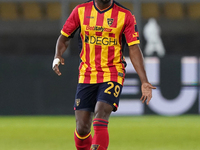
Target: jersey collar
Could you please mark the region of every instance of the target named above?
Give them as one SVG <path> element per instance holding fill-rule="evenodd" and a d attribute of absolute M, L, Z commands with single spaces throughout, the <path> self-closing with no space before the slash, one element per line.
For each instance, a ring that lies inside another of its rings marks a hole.
<path fill-rule="evenodd" d="M 114 0 L 111 0 L 112 4 L 108 7 L 107 8 L 102 10 L 97 7 L 95 1 L 97 0 L 93 0 L 93 3 L 95 8 L 99 13 L 103 13 L 109 10 L 113 7 L 114 3 Z"/>

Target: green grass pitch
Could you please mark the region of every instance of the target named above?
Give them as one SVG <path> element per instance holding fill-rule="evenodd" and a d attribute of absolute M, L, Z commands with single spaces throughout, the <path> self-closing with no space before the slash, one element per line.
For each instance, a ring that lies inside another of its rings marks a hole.
<path fill-rule="evenodd" d="M 110 144 L 108 150 L 200 150 L 200 116 L 196 115 L 184 115 L 182 116 L 171 117 L 155 116 L 136 116 L 120 117 L 112 116 L 109 121 Z M 18 116 L 12 117 L 0 116 L 0 150 L 75 150 L 74 142 L 73 138 L 73 134 L 75 127 L 75 120 L 73 116 Z"/>

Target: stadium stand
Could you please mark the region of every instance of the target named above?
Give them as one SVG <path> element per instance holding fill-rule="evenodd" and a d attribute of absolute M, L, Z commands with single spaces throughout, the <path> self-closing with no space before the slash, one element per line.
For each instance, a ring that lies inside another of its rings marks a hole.
<path fill-rule="evenodd" d="M 200 19 L 200 3 L 189 3 L 187 6 L 188 17 L 191 19 Z"/>
<path fill-rule="evenodd" d="M 19 19 L 19 16 L 17 4 L 13 2 L 4 2 L 0 3 L 0 13 L 1 11 L 0 16 L 0 18 L 3 20 L 14 20 Z"/>
<path fill-rule="evenodd" d="M 41 20 L 42 18 L 42 13 L 40 4 L 35 2 L 22 2 L 21 4 L 23 15 L 22 13 L 23 19 L 32 20 Z"/>
<path fill-rule="evenodd" d="M 80 1 L 66 0 L 67 5 L 62 6 L 62 1 L 44 0 L 33 1 L 21 0 L 9 0 L 9 2 L 6 0 L 0 0 L 0 38 L 3 40 L 0 43 L 0 53 L 9 54 L 36 54 L 52 54 L 51 49 L 54 49 L 55 44 L 55 40 L 60 32 L 63 25 L 63 21 L 69 14 L 78 4 L 83 3 Z M 146 23 L 149 18 L 155 18 L 158 22 L 162 29 L 162 37 L 167 50 L 167 54 L 171 54 L 176 52 L 179 53 L 187 46 L 183 40 L 183 36 L 186 40 L 195 37 L 195 41 L 193 40 L 190 41 L 192 48 L 186 48 L 191 51 L 184 52 L 188 54 L 191 53 L 196 54 L 199 46 L 198 44 L 200 31 L 199 29 L 200 19 L 200 2 L 194 2 L 175 0 L 167 2 L 161 0 L 156 1 L 158 2 L 149 1 L 141 2 L 141 16 L 136 18 L 138 23 L 140 21 L 140 29 L 142 29 L 144 24 Z M 135 13 L 133 9 L 136 5 L 130 1 L 123 0 L 119 0 L 119 3 L 132 11 L 132 13 Z M 76 38 L 74 38 L 71 45 L 77 46 L 77 42 Z M 14 37 L 10 40 L 10 34 L 18 35 L 17 39 Z M 47 42 L 41 44 L 41 39 L 46 39 Z M 177 41 L 176 44 L 171 45 L 166 43 L 172 43 L 173 41 Z M 77 51 L 72 51 L 71 54 L 77 55 Z M 65 14 L 62 14 L 63 7 L 66 12 Z M 15 50 L 12 49 L 13 44 L 15 46 Z M 140 33 L 141 37 L 143 41 L 142 33 Z M 75 47 L 70 49 L 76 49 Z"/>
<path fill-rule="evenodd" d="M 60 2 L 0 2 L 0 19 L 3 20 L 16 20 L 21 18 L 21 17 L 26 20 L 43 20 L 41 19 L 57 20 L 61 19 L 61 13 L 62 9 L 61 4 Z M 171 3 L 171 2 L 165 3 L 164 2 L 162 6 L 161 3 L 154 3 L 150 2 L 152 3 L 142 3 L 141 12 L 143 20 L 144 19 L 155 18 L 157 19 L 162 17 L 168 19 L 174 20 L 178 20 L 183 19 L 188 17 L 194 20 L 195 19 L 199 19 L 200 17 L 200 3 L 187 3 L 187 4 L 175 2 Z M 129 2 L 121 2 L 121 4 L 133 12 L 133 3 Z M 70 12 L 74 9 L 76 5 L 80 4 L 80 2 L 70 2 L 69 5 L 69 12 Z M 186 5 L 186 10 L 185 8 Z"/>
<path fill-rule="evenodd" d="M 179 3 L 165 3 L 164 6 L 164 14 L 167 19 L 183 19 L 184 17 L 184 15 L 183 4 Z"/>
<path fill-rule="evenodd" d="M 57 20 L 61 19 L 61 4 L 58 2 L 49 2 L 45 4 L 46 6 L 46 13 L 47 19 L 52 20 Z"/>
<path fill-rule="evenodd" d="M 142 6 L 142 11 L 141 9 L 142 13 L 142 17 L 145 19 L 152 18 L 158 18 L 160 16 L 160 12 L 159 5 L 156 3 L 143 3 Z"/>
<path fill-rule="evenodd" d="M 71 2 L 69 7 L 70 11 L 71 13 L 73 9 L 79 4 L 81 3 L 79 2 Z"/>
<path fill-rule="evenodd" d="M 130 2 L 123 2 L 119 3 L 121 4 L 125 7 L 129 9 L 132 13 L 133 11 L 133 4 Z"/>

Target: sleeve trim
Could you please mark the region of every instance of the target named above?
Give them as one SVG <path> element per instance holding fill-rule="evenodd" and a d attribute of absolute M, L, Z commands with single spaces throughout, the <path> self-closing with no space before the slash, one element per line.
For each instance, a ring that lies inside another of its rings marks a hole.
<path fill-rule="evenodd" d="M 138 40 L 136 41 L 135 41 L 128 43 L 128 47 L 129 46 L 137 44 L 140 44 L 140 41 Z"/>
<path fill-rule="evenodd" d="M 61 34 L 67 37 L 71 36 L 69 35 L 63 31 L 61 29 Z"/>

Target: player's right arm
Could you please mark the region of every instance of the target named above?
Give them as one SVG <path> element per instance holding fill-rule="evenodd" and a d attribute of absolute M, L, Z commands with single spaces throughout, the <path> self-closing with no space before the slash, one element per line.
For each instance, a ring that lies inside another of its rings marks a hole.
<path fill-rule="evenodd" d="M 58 66 L 59 66 L 60 62 L 63 66 L 64 64 L 64 59 L 62 57 L 63 54 L 66 50 L 69 44 L 70 39 L 71 39 L 76 31 L 80 26 L 80 21 L 78 13 L 78 5 L 72 12 L 69 17 L 66 21 L 61 31 L 61 34 L 58 39 L 56 45 L 56 49 L 53 63 L 52 68 L 55 71 L 56 75 L 57 73 L 60 77 L 61 73 Z"/>
<path fill-rule="evenodd" d="M 66 50 L 69 44 L 70 38 L 67 37 L 61 34 L 58 39 L 56 45 L 56 47 L 54 59 L 52 68 L 56 74 L 60 76 L 61 74 L 60 70 L 59 69 L 59 65 L 61 62 L 61 65 L 64 65 L 64 58 L 62 56 L 63 54 Z"/>

